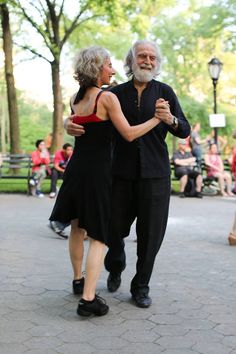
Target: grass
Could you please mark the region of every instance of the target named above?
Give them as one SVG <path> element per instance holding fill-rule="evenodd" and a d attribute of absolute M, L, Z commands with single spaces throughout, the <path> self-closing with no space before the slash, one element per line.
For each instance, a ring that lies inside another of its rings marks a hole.
<path fill-rule="evenodd" d="M 0 177 L 0 193 L 18 193 L 27 194 L 27 179 L 1 179 Z M 42 185 L 42 192 L 46 194 L 50 193 L 50 179 L 45 179 Z M 175 192 L 179 192 L 179 181 L 174 180 L 173 182 L 172 180 L 172 190 Z M 62 180 L 58 180 L 58 186 L 60 186 L 62 182 Z"/>
<path fill-rule="evenodd" d="M 0 193 L 20 193 L 27 194 L 27 179 L 1 179 L 0 177 Z M 42 185 L 42 192 L 47 194 L 48 193 L 50 192 L 50 180 L 45 180 Z"/>

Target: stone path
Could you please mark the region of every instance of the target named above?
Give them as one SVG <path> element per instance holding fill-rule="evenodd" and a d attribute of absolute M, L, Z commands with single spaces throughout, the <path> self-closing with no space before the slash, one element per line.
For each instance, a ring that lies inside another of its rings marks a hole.
<path fill-rule="evenodd" d="M 53 354 L 57 353 L 70 354 L 86 353 L 93 354 L 195 354 L 236 354 L 236 248 L 228 245 L 227 236 L 232 226 L 236 203 L 236 198 L 206 197 L 202 200 L 191 198 L 181 199 L 176 196 L 171 196 L 170 216 L 165 239 L 158 256 L 150 285 L 153 304 L 149 309 L 137 309 L 130 301 L 129 285 L 135 270 L 136 251 L 134 228 L 126 242 L 126 248 L 128 263 L 122 278 L 122 284 L 118 292 L 111 294 L 106 291 L 107 272 L 103 271 L 98 287 L 101 296 L 106 299 L 110 307 L 109 315 L 99 318 L 80 318 L 76 313 L 78 300 L 71 292 L 71 280 L 72 275 L 68 253 L 68 241 L 60 239 L 47 227 L 47 220 L 54 202 L 48 198 L 38 199 L 21 195 L 0 194 L 0 213 L 1 217 L 0 230 L 0 354 Z"/>

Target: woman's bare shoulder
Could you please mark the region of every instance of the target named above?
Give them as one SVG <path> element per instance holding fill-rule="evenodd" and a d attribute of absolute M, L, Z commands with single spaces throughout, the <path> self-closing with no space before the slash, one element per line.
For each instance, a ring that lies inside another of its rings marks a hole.
<path fill-rule="evenodd" d="M 106 103 L 111 102 L 109 103 L 113 102 L 113 103 L 117 101 L 117 98 L 115 94 L 109 91 L 104 91 L 102 95 L 101 94 L 101 98 L 103 98 L 103 102 L 105 103 L 108 102 Z"/>

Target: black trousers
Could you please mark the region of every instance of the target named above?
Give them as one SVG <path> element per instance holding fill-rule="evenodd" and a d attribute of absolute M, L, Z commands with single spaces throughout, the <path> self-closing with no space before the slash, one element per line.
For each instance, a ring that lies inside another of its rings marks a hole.
<path fill-rule="evenodd" d="M 166 228 L 168 217 L 170 194 L 170 177 L 157 179 L 147 179 L 127 180 L 116 178 L 113 180 L 112 193 L 112 209 L 110 233 L 108 240 L 108 251 L 105 258 L 105 267 L 109 272 L 114 273 L 122 272 L 126 266 L 126 262 L 124 237 L 128 236 L 130 232 L 130 228 L 136 217 L 137 251 L 136 273 L 131 282 L 131 286 L 130 290 L 132 294 L 141 293 L 149 293 L 149 283 L 153 269 L 155 258 L 159 250 L 163 240 Z"/>
<path fill-rule="evenodd" d="M 57 184 L 57 180 L 63 178 L 63 173 L 59 171 L 54 168 L 52 169 L 51 180 L 51 187 L 50 192 L 52 192 L 56 193 L 57 189 L 56 188 Z"/>

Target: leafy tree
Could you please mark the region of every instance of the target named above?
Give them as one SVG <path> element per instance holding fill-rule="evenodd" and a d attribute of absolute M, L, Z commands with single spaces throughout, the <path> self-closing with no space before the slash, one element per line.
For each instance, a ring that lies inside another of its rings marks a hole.
<path fill-rule="evenodd" d="M 212 83 L 207 70 L 207 62 L 214 56 L 218 57 L 224 64 L 217 88 L 217 92 L 218 112 L 227 113 L 227 126 L 223 132 L 229 132 L 232 125 L 233 103 L 235 106 L 235 99 L 233 99 L 232 88 L 236 86 L 236 80 L 233 67 L 235 60 L 235 24 L 236 6 L 235 1 L 228 0 L 224 1 L 220 1 L 216 0 L 211 6 L 207 5 L 199 5 L 199 2 L 193 0 L 188 2 L 184 8 L 178 8 L 169 16 L 164 16 L 167 10 L 163 9 L 161 15 L 151 30 L 154 37 L 160 44 L 164 56 L 163 77 L 166 82 L 171 84 L 177 92 L 187 116 L 191 123 L 200 121 L 202 125 L 204 133 L 207 134 L 210 130 L 208 117 L 209 113 L 213 113 L 213 90 Z"/>
<path fill-rule="evenodd" d="M 53 123 L 53 136 L 52 151 L 60 147 L 62 143 L 63 133 L 63 126 L 62 121 L 63 109 L 62 94 L 60 78 L 60 66 L 62 50 L 72 33 L 77 29 L 77 41 L 79 42 L 83 32 L 83 27 L 86 22 L 93 20 L 104 22 L 118 23 L 119 19 L 124 17 L 128 14 L 131 14 L 137 2 L 134 0 L 129 1 L 125 0 L 115 1 L 117 0 L 83 0 L 74 2 L 73 11 L 70 11 L 69 6 L 72 2 L 65 0 L 45 0 L 45 2 L 39 0 L 31 1 L 26 3 L 20 0 L 8 0 L 17 12 L 20 19 L 23 15 L 22 22 L 22 27 L 26 22 L 30 24 L 37 35 L 42 39 L 43 47 L 39 49 L 38 45 L 32 43 L 30 39 L 26 37 L 22 48 L 28 50 L 35 55 L 45 60 L 51 65 L 53 98 L 54 102 Z"/>

